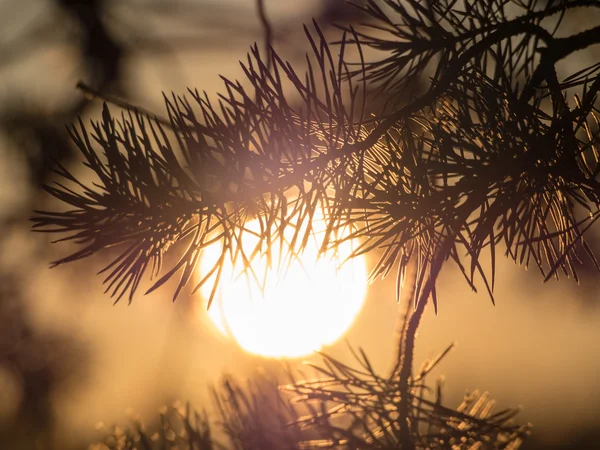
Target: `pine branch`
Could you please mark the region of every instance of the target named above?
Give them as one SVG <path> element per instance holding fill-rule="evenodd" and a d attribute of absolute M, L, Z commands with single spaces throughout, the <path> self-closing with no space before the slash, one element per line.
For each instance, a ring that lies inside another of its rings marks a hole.
<path fill-rule="evenodd" d="M 57 175 L 71 184 L 48 186 L 47 191 L 74 209 L 64 212 L 38 212 L 34 228 L 58 233 L 84 247 L 55 264 L 82 259 L 114 246 L 126 248 L 106 269 L 108 289 L 117 299 L 128 293 L 130 301 L 150 264 L 155 289 L 180 272 L 175 298 L 191 278 L 204 247 L 218 239 L 224 254 L 201 283 L 218 283 L 225 255 L 250 267 L 254 256 L 270 252 L 268 242 L 275 242 L 287 226 L 296 230 L 287 250 L 291 256 L 301 253 L 311 231 L 310 221 L 317 208 L 326 211 L 328 225 L 323 247 L 340 245 L 335 229 L 348 226 L 362 243 L 353 256 L 376 250 L 381 256 L 371 276 L 384 276 L 399 264 L 400 275 L 411 258 L 417 263 L 417 292 L 424 288 L 441 242 L 448 246 L 444 257 L 458 266 L 470 287 L 475 288 L 475 276 L 481 277 L 490 297 L 494 291 L 496 255 L 504 252 L 517 263 L 537 265 L 546 280 L 560 272 L 575 277 L 581 250 L 596 262 L 582 236 L 598 217 L 600 200 L 596 96 L 600 85 L 600 64 L 574 71 L 561 82 L 555 72 L 556 62 L 597 42 L 597 28 L 560 39 L 542 21 L 575 8 L 598 7 L 597 1 L 520 2 L 521 15 L 508 14 L 509 2 L 502 0 L 469 1 L 462 5 L 451 2 L 385 1 L 387 12 L 371 1 L 364 8 L 373 30 L 348 28 L 334 51 L 318 27 L 308 34 L 307 73 L 300 74 L 273 50 L 264 59 L 254 45 L 243 68 L 248 86 L 224 78 L 224 93 L 213 103 L 205 92 L 189 91 L 194 107 L 183 97 L 165 98 L 168 119 L 155 119 L 133 109 L 116 121 L 106 106 L 101 121 L 91 124 L 91 136 L 83 123 L 69 132 L 100 182 L 86 186 L 64 168 L 57 167 Z M 358 91 L 374 85 L 407 89 L 432 68 L 429 89 L 391 112 L 366 119 Z M 258 218 L 263 239 L 253 249 L 243 250 L 246 222 Z M 159 270 L 168 249 L 182 247 L 179 260 L 163 273 Z M 365 61 L 364 46 L 388 52 L 381 60 Z M 566 90 L 580 89 L 574 106 L 563 97 Z M 362 59 L 355 65 L 345 56 L 352 45 Z M 487 268 L 480 255 L 488 247 L 491 254 Z"/>
<path fill-rule="evenodd" d="M 353 352 L 358 366 L 352 367 L 323 354 L 323 363 L 314 367 L 320 374 L 319 378 L 301 380 L 293 379 L 291 383 L 277 387 L 273 380 L 258 378 L 244 385 L 228 377 L 213 391 L 217 417 L 197 414 L 190 407 L 177 404 L 164 410 L 157 425 L 148 427 L 136 420 L 129 428 L 102 429 L 104 445 L 110 449 L 141 448 L 150 450 L 162 448 L 213 450 L 225 448 L 234 449 L 371 449 L 414 448 L 419 450 L 453 448 L 459 449 L 490 448 L 518 449 L 529 433 L 530 427 L 514 425 L 512 420 L 519 410 L 509 409 L 495 412 L 496 403 L 487 392 L 474 391 L 466 394 L 463 401 L 454 409 L 443 404 L 441 380 L 431 387 L 426 380 L 451 349 L 451 345 L 435 359 L 425 361 L 422 367 L 405 387 L 396 376 L 382 377 L 376 373 L 364 352 Z M 215 437 L 223 435 L 226 439 L 226 446 Z M 407 432 L 410 438 L 409 444 L 404 441 Z M 405 404 L 407 417 L 401 412 Z"/>

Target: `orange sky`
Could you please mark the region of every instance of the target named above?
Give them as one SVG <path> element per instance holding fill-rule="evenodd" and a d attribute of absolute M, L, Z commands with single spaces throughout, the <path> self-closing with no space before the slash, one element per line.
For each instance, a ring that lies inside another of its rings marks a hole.
<path fill-rule="evenodd" d="M 419 333 L 416 362 L 456 341 L 458 345 L 437 370 L 446 376 L 446 400 L 457 404 L 465 389 L 486 389 L 505 406 L 524 406 L 518 420 L 534 422 L 534 432 L 560 435 L 585 420 L 594 420 L 600 400 L 600 386 L 595 382 L 600 371 L 600 314 L 597 276 L 586 277 L 581 288 L 571 281 L 542 283 L 541 277 L 503 261 L 498 267 L 495 308 L 485 294 L 473 294 L 454 268 L 445 269 L 438 284 L 440 308 L 437 318 L 429 309 Z M 103 266 L 99 259 L 49 271 L 46 261 L 26 259 L 46 237 L 25 232 L 16 236 L 4 253 L 2 264 L 27 273 L 30 311 L 39 327 L 60 329 L 85 343 L 90 353 L 90 366 L 84 379 L 59 391 L 54 399 L 61 427 L 67 435 L 91 431 L 98 420 L 109 424 L 122 419 L 128 408 L 151 416 L 166 398 L 179 397 L 201 405 L 207 382 L 214 381 L 224 372 L 245 375 L 269 362 L 242 352 L 233 344 L 208 329 L 197 298 L 182 297 L 174 305 L 170 300 L 173 286 L 168 285 L 146 298 L 139 295 L 129 307 L 125 301 L 113 307 L 111 299 L 102 295 L 101 278 L 94 274 Z M 183 92 L 185 86 L 213 92 L 219 89 L 218 73 L 233 77 L 241 75 L 238 63 L 247 50 L 246 42 L 234 40 L 225 48 L 177 52 L 170 60 L 138 58 L 129 62 L 125 83 L 135 103 L 161 111 L 161 91 Z M 36 105 L 63 101 L 65 95 L 78 95 L 72 87 L 81 75 L 68 45 L 12 69 L 0 70 L 0 96 L 26 99 Z M 395 347 L 394 336 L 398 308 L 394 300 L 394 279 L 385 279 L 369 287 L 365 307 L 346 337 L 352 345 L 363 347 L 376 367 L 385 372 L 390 368 Z M 303 36 L 300 25 L 316 2 L 272 2 L 268 2 L 273 20 L 284 19 L 297 25 L 297 36 Z M 0 200 L 14 198 L 14 183 L 0 176 Z M 0 173 L 20 177 L 19 171 L 7 170 L 7 152 L 0 149 Z M 343 340 L 326 351 L 351 361 Z M 251 2 L 236 1 L 246 6 L 248 20 L 256 25 Z M 12 387 L 0 377 L 0 394 Z M 53 250 L 64 255 L 65 246 Z"/>

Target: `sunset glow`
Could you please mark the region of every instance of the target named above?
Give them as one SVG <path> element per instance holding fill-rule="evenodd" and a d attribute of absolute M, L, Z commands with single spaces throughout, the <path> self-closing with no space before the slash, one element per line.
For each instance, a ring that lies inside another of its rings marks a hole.
<path fill-rule="evenodd" d="M 322 218 L 314 217 L 313 226 L 317 231 L 311 237 L 303 254 L 288 266 L 284 264 L 279 269 L 277 263 L 281 254 L 279 243 L 272 245 L 272 267 L 267 269 L 267 259 L 265 255 L 254 259 L 252 267 L 258 279 L 266 280 L 263 293 L 253 277 L 243 272 L 243 265 L 239 261 L 232 265 L 230 259 L 225 266 L 215 299 L 208 313 L 216 328 L 223 334 L 236 340 L 240 346 L 248 352 L 269 357 L 299 357 L 317 351 L 339 339 L 351 325 L 363 305 L 367 284 L 367 273 L 364 258 L 360 256 L 341 264 L 351 253 L 354 243 L 349 241 L 339 246 L 336 252 L 329 252 L 318 258 L 319 242 L 324 230 Z M 205 250 L 200 269 L 202 273 L 207 273 L 219 256 L 221 249 L 216 243 Z M 247 232 L 243 246 L 249 252 L 256 246 L 259 238 Z M 208 282 L 201 290 L 204 297 L 208 298 L 212 286 Z M 248 230 L 259 232 L 258 220 L 248 224 Z M 286 235 L 286 242 L 293 236 L 293 228 Z"/>

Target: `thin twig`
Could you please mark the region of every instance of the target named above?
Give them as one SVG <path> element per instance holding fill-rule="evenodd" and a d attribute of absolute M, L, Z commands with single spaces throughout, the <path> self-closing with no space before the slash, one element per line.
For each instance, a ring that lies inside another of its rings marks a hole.
<path fill-rule="evenodd" d="M 112 95 L 102 93 L 91 87 L 82 81 L 78 81 L 75 87 L 94 99 L 97 98 L 121 108 L 153 118 L 157 122 L 170 128 L 172 127 L 171 121 L 158 115 L 157 114 L 146 109 L 132 104 L 124 100 Z"/>
<path fill-rule="evenodd" d="M 272 58 L 270 56 L 272 45 L 272 27 L 268 19 L 265 8 L 264 0 L 256 0 L 258 13 L 261 24 L 264 30 L 264 37 L 265 55 L 267 63 L 267 69 L 270 70 L 272 62 Z"/>

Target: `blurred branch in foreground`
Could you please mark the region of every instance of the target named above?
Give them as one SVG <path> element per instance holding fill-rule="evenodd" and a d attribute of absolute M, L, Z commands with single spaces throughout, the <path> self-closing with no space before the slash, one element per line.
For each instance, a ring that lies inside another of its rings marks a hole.
<path fill-rule="evenodd" d="M 384 449 L 401 448 L 402 435 L 399 405 L 405 396 L 409 401 L 410 434 L 415 449 L 518 449 L 529 432 L 529 426 L 513 425 L 512 419 L 518 411 L 511 409 L 496 411 L 496 403 L 487 392 L 474 391 L 466 394 L 462 403 L 456 409 L 445 406 L 442 401 L 442 378 L 432 385 L 427 382 L 427 377 L 451 348 L 451 346 L 436 358 L 425 362 L 410 385 L 408 391 L 402 391 L 396 378 L 381 377 L 374 372 L 364 352 L 355 355 L 358 368 L 351 367 L 323 354 L 323 365 L 314 366 L 321 376 L 312 380 L 300 380 L 281 386 L 278 394 L 272 380 L 255 379 L 244 386 L 228 378 L 214 392 L 219 414 L 212 423 L 209 417 L 195 413 L 189 405 L 176 404 L 162 412 L 159 424 L 147 428 L 138 421 L 127 427 L 103 428 L 103 443 L 91 448 L 118 450 L 129 448 L 144 449 L 157 449 L 162 448 L 211 450 L 216 449 L 262 450 L 291 449 Z"/>

